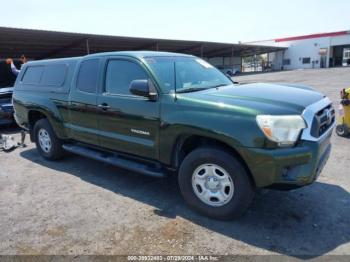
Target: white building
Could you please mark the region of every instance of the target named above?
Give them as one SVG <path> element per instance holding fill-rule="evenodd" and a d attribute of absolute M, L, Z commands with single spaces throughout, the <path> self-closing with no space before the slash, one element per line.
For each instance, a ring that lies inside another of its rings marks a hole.
<path fill-rule="evenodd" d="M 272 69 L 277 70 L 282 70 L 319 68 L 323 68 L 339 66 L 345 66 L 350 65 L 350 31 L 339 31 L 341 32 L 336 32 L 316 34 L 292 37 L 252 42 L 246 44 L 268 45 L 269 46 L 287 47 L 286 51 L 281 51 L 269 54 L 269 60 L 272 65 Z"/>

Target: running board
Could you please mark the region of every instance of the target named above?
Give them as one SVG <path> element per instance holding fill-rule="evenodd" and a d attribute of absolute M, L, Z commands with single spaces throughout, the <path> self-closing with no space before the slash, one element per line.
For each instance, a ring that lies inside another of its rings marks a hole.
<path fill-rule="evenodd" d="M 63 149 L 69 152 L 93 159 L 125 169 L 136 172 L 146 175 L 154 177 L 166 177 L 165 173 L 163 172 L 161 168 L 151 167 L 149 165 L 130 160 L 123 158 L 115 153 L 107 153 L 100 151 L 87 147 L 74 144 L 63 144 Z"/>

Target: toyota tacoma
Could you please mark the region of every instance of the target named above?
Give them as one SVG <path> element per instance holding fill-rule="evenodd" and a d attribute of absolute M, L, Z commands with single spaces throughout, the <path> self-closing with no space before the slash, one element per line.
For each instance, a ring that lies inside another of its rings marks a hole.
<path fill-rule="evenodd" d="M 15 84 L 13 99 L 16 122 L 29 131 L 31 139 L 36 145 L 39 154 L 49 160 L 59 159 L 67 151 L 157 178 L 167 175 L 177 175 L 181 192 L 185 200 L 193 209 L 213 218 L 228 219 L 241 215 L 251 204 L 256 188 L 292 189 L 310 184 L 316 180 L 329 156 L 331 148 L 331 136 L 335 123 L 335 114 L 331 101 L 321 93 L 308 87 L 284 84 L 255 84 L 237 85 L 206 61 L 191 55 L 161 52 L 132 51 L 93 54 L 82 57 L 28 62 L 24 64 Z"/>

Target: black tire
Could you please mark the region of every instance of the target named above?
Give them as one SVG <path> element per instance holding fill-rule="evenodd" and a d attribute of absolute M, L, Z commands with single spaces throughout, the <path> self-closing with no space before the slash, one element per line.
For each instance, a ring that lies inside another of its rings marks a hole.
<path fill-rule="evenodd" d="M 233 156 L 225 151 L 217 148 L 198 148 L 187 155 L 181 164 L 178 178 L 181 192 L 186 202 L 195 210 L 209 217 L 217 219 L 232 219 L 241 216 L 249 207 L 254 197 L 255 192 L 253 184 L 246 169 L 245 168 L 242 163 Z M 202 165 L 209 163 L 215 165 L 225 170 L 233 181 L 234 189 L 232 198 L 226 203 L 220 206 L 212 206 L 202 201 L 196 194 L 192 185 L 192 177 L 196 169 Z"/>
<path fill-rule="evenodd" d="M 34 131 L 33 129 L 35 139 L 36 147 L 40 155 L 49 160 L 55 160 L 59 159 L 63 157 L 64 151 L 62 147 L 62 141 L 58 138 L 53 130 L 52 126 L 46 118 L 37 121 L 34 126 Z M 49 150 L 45 150 L 41 145 L 39 139 L 39 132 L 43 132 L 41 131 L 46 131 L 49 137 L 50 141 L 50 146 Z"/>
<path fill-rule="evenodd" d="M 344 137 L 348 136 L 349 132 L 349 131 L 346 125 L 342 124 L 340 124 L 336 126 L 336 131 L 337 135 L 342 136 L 340 137 Z"/>

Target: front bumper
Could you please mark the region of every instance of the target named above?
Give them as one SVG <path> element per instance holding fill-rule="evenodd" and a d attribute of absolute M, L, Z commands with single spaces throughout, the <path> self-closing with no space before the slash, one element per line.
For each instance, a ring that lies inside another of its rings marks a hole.
<path fill-rule="evenodd" d="M 331 149 L 330 139 L 331 135 L 330 135 L 322 141 L 314 142 L 308 141 L 304 141 L 299 145 L 293 148 L 280 149 L 268 150 L 270 149 L 241 148 L 239 152 L 246 162 L 251 173 L 255 181 L 257 187 L 278 186 L 289 188 L 304 186 L 312 183 L 317 179 L 329 157 Z"/>
<path fill-rule="evenodd" d="M 315 181 L 321 172 L 327 161 L 330 155 L 331 149 L 331 138 L 333 130 L 335 126 L 335 121 L 324 134 L 318 138 L 313 137 L 309 135 L 310 129 L 305 129 L 298 144 L 294 147 L 290 148 L 266 149 L 256 148 L 239 148 L 238 150 L 245 161 L 255 181 L 256 187 L 276 187 L 290 189 L 307 185 Z M 312 111 L 317 111 L 318 106 L 323 107 L 328 103 L 332 103 L 326 98 L 317 103 L 317 107 L 313 104 L 304 111 L 310 114 L 308 126 L 311 126 Z"/>

